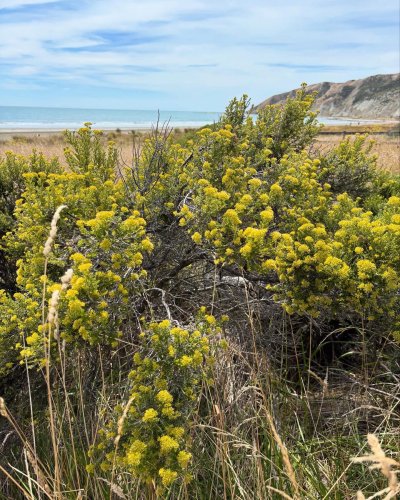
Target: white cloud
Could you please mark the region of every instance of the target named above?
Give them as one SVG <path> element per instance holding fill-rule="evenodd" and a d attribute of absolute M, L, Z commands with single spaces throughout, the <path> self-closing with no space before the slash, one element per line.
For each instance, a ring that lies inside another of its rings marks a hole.
<path fill-rule="evenodd" d="M 324 0 L 286 0 L 251 0 L 246 5 L 240 0 L 222 0 L 218 3 L 209 0 L 150 0 L 146 2 L 119 0 L 92 0 L 51 2 L 46 10 L 44 0 L 0 0 L 0 8 L 22 7 L 14 12 L 5 10 L 0 37 L 0 72 L 21 79 L 37 76 L 40 87 L 64 81 L 85 89 L 96 88 L 99 96 L 103 87 L 109 91 L 140 86 L 153 92 L 163 92 L 164 101 L 152 106 L 176 107 L 180 103 L 188 109 L 196 95 L 196 106 L 220 109 L 229 97 L 247 91 L 255 100 L 264 99 L 268 94 L 293 88 L 306 78 L 310 82 L 326 79 L 340 81 L 376 73 L 395 71 L 398 67 L 397 31 L 394 20 L 398 8 L 394 0 L 378 3 L 374 0 Z"/>
<path fill-rule="evenodd" d="M 0 9 L 15 9 L 30 5 L 38 5 L 58 2 L 60 0 L 0 0 Z"/>

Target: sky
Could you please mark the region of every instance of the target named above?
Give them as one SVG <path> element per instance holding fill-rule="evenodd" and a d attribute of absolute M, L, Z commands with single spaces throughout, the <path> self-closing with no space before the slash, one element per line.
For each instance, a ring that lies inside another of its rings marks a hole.
<path fill-rule="evenodd" d="M 302 82 L 315 83 L 322 81 L 341 82 L 373 75 L 399 72 L 399 0 L 178 0 L 0 0 L 0 105 L 134 109 L 221 111 L 232 97 L 247 93 L 255 104 L 274 94 L 297 88 Z"/>

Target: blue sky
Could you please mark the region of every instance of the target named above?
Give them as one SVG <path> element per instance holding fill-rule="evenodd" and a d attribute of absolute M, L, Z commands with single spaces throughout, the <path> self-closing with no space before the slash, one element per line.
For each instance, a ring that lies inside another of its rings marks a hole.
<path fill-rule="evenodd" d="M 344 81 L 381 73 L 399 72 L 399 9 L 397 0 L 249 0 L 81 0 L 0 0 L 0 105 L 47 106 L 104 108 L 220 111 L 231 97 L 247 93 L 255 104 L 271 95 L 297 87 L 301 82 Z"/>

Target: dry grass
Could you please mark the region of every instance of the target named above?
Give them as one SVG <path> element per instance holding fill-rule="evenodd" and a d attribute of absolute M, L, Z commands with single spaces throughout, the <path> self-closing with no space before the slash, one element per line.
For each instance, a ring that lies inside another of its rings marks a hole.
<path fill-rule="evenodd" d="M 388 481 L 388 486 L 371 496 L 367 499 L 361 491 L 358 491 L 357 496 L 357 500 L 369 500 L 373 498 L 382 497 L 385 495 L 384 500 L 388 500 L 396 497 L 400 492 L 400 484 L 397 477 L 399 470 L 393 470 L 393 467 L 399 467 L 400 463 L 393 459 L 386 456 L 385 452 L 382 449 L 377 437 L 373 434 L 368 434 L 368 442 L 372 453 L 369 455 L 353 458 L 353 463 L 360 463 L 369 462 L 373 465 L 369 466 L 370 470 L 379 470 Z"/>
<path fill-rule="evenodd" d="M 382 129 L 383 125 L 377 126 L 354 126 L 350 128 L 342 126 L 325 127 L 323 133 L 318 136 L 314 147 L 324 153 L 335 146 L 346 136 L 358 133 L 367 134 L 375 141 L 373 151 L 378 157 L 378 166 L 383 169 L 398 174 L 400 173 L 400 135 L 391 135 L 382 132 L 390 132 L 390 128 Z M 62 161 L 64 157 L 65 142 L 62 134 L 56 133 L 28 133 L 15 136 L 8 134 L 0 134 L 0 156 L 8 150 L 25 156 L 30 154 L 33 149 L 44 152 L 47 157 L 57 157 Z M 131 132 L 107 132 L 104 137 L 116 143 L 122 163 L 131 164 L 133 157 L 133 138 Z M 136 132 L 140 135 L 146 135 L 146 132 Z M 181 131 L 175 131 L 176 136 L 180 135 Z"/>
<path fill-rule="evenodd" d="M 0 136 L 0 154 L 3 154 L 7 151 L 12 151 L 17 154 L 25 155 L 29 155 L 33 149 L 44 152 L 49 157 L 57 156 L 59 157 L 63 155 L 63 147 L 64 147 L 62 134 L 54 134 L 48 133 L 44 134 L 22 133 L 18 135 L 14 135 L 7 133 L 2 133 Z"/>
<path fill-rule="evenodd" d="M 358 499 L 369 500 L 374 498 L 395 499 L 399 488 L 396 472 L 398 465 L 398 418 L 395 414 L 400 388 L 395 374 L 391 385 L 385 373 L 386 386 L 370 379 L 368 387 L 357 390 L 361 383 L 355 376 L 344 390 L 343 383 L 350 375 L 333 369 L 325 379 L 309 371 L 318 384 L 306 383 L 301 387 L 286 383 L 280 373 L 272 368 L 266 353 L 257 347 L 259 333 L 257 327 L 261 320 L 249 299 L 250 290 L 245 286 L 242 314 L 245 319 L 253 346 L 246 349 L 232 340 L 228 348 L 218 352 L 214 369 L 214 388 L 205 384 L 203 397 L 192 426 L 193 450 L 199 465 L 194 471 L 194 481 L 187 488 L 177 489 L 167 498 L 181 500 L 206 498 L 237 499 L 339 500 L 355 498 L 358 489 Z M 88 397 L 90 388 L 85 383 L 84 363 L 71 364 L 71 358 L 59 342 L 60 370 L 44 373 L 48 390 L 47 419 L 54 422 L 53 430 L 46 428 L 43 437 L 43 412 L 32 413 L 35 440 L 20 431 L 21 427 L 6 406 L 0 397 L 0 415 L 7 420 L 19 439 L 18 444 L 28 453 L 25 468 L 16 459 L 0 467 L 8 482 L 8 491 L 18 491 L 27 499 L 48 498 L 55 500 L 125 498 L 124 490 L 129 492 L 129 498 L 140 500 L 155 498 L 140 490 L 140 484 L 129 473 L 116 477 L 101 472 L 91 476 L 85 472 L 86 452 L 103 423 L 103 416 L 109 413 L 116 395 L 126 392 L 122 383 L 114 389 L 105 378 L 99 383 L 97 398 Z M 363 430 L 364 411 L 377 437 L 368 437 L 371 453 L 365 455 Z M 129 401 L 118 423 L 117 443 L 129 405 Z M 288 338 L 287 321 L 283 319 L 279 330 L 284 338 Z M 370 463 L 380 474 L 370 474 L 360 464 Z M 50 351 L 46 348 L 46 364 L 50 364 Z M 103 366 L 104 360 L 99 350 L 99 365 Z"/>
<path fill-rule="evenodd" d="M 62 163 L 64 163 L 64 153 L 65 141 L 62 133 L 22 133 L 18 135 L 4 134 L 0 134 L 0 156 L 9 151 L 25 156 L 30 155 L 34 149 L 44 153 L 47 158 L 58 157 Z M 133 154 L 132 149 L 133 141 L 132 134 L 128 132 L 119 133 L 111 132 L 105 134 L 105 139 L 112 140 L 116 143 L 122 161 L 128 163 L 132 162 Z"/>
<path fill-rule="evenodd" d="M 399 132 L 399 122 L 384 122 L 380 123 L 370 123 L 354 125 L 353 124 L 349 125 L 344 124 L 338 125 L 324 125 L 322 133 L 327 134 L 337 133 L 338 134 L 346 133 L 351 134 L 367 134 L 372 135 L 382 133 L 394 133 Z"/>
<path fill-rule="evenodd" d="M 371 135 L 368 137 L 375 142 L 372 152 L 378 156 L 378 167 L 396 174 L 400 174 L 400 136 L 378 135 Z M 321 151 L 323 153 L 325 153 L 337 145 L 344 137 L 349 137 L 342 134 L 321 134 L 318 136 L 314 147 Z"/>

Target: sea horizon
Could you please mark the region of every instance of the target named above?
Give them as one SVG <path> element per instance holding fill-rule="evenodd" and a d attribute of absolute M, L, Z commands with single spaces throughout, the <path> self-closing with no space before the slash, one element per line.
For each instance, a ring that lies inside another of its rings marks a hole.
<path fill-rule="evenodd" d="M 169 110 L 132 110 L 96 108 L 35 107 L 31 106 L 0 106 L 0 130 L 56 130 L 80 128 L 86 122 L 92 123 L 93 127 L 107 130 L 119 128 L 124 130 L 135 129 L 149 129 L 157 124 L 173 127 L 198 127 L 218 121 L 222 113 L 218 112 L 185 111 Z"/>
<path fill-rule="evenodd" d="M 100 108 L 78 108 L 31 106 L 6 106 L 0 105 L 0 132 L 12 132 L 59 131 L 67 129 L 77 129 L 87 122 L 91 122 L 94 128 L 106 130 L 142 130 L 150 129 L 158 123 L 162 125 L 167 125 L 172 128 L 196 128 L 216 122 L 220 119 L 222 112 L 210 111 L 145 110 L 131 110 Z M 320 123 L 331 125 L 347 125 L 363 123 L 382 123 L 384 120 L 365 120 L 358 118 L 326 117 L 318 116 Z"/>

